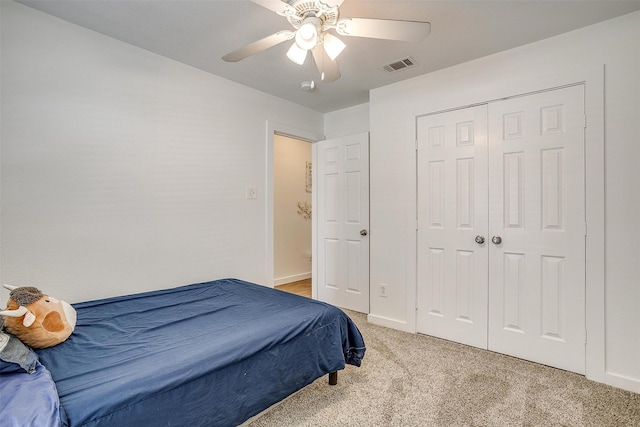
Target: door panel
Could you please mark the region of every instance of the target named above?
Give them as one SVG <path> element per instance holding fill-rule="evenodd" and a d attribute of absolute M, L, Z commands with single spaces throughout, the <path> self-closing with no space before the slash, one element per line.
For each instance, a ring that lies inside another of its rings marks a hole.
<path fill-rule="evenodd" d="M 490 243 L 489 260 L 490 283 L 489 328 L 488 349 L 584 374 L 585 235 L 584 198 L 584 131 L 583 86 L 576 86 L 492 103 L 489 107 L 489 125 L 490 235 L 501 237 L 501 244 Z"/>
<path fill-rule="evenodd" d="M 419 118 L 418 125 L 418 332 L 425 333 L 486 349 L 487 335 L 487 243 L 475 243 L 476 236 L 486 237 L 488 224 L 487 199 L 487 170 L 486 123 L 487 107 L 485 105 Z"/>
<path fill-rule="evenodd" d="M 417 124 L 418 150 L 418 197 L 417 268 L 418 298 L 417 331 L 580 373 L 585 370 L 585 284 L 584 87 L 580 85 L 419 118 Z M 475 243 L 475 236 L 484 237 L 484 243 Z"/>
<path fill-rule="evenodd" d="M 319 300 L 345 308 L 365 313 L 369 312 L 369 206 L 368 133 L 322 141 L 317 146 L 318 236 L 318 268 L 317 287 Z M 367 233 L 361 234 L 362 229 Z"/>

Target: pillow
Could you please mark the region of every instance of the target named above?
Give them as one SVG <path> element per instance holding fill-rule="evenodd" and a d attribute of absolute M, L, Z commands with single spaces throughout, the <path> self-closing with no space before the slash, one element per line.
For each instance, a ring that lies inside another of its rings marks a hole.
<path fill-rule="evenodd" d="M 23 287 L 18 287 L 7 285 L 2 285 L 10 291 L 9 299 L 5 310 L 0 311 L 4 324 L 4 331 L 15 336 L 28 346 L 35 349 L 46 348 L 56 345 L 66 340 L 74 330 L 76 317 L 75 309 L 71 305 L 43 293 L 37 288 L 29 286 Z"/>
<path fill-rule="evenodd" d="M 30 374 L 34 373 L 36 369 L 36 362 L 39 360 L 37 354 L 16 337 L 10 334 L 0 331 L 0 373 L 4 374 L 21 371 L 24 371 Z"/>

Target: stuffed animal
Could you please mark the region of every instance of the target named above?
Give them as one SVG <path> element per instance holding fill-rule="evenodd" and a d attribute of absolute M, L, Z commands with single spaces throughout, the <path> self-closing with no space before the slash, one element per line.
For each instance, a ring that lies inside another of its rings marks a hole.
<path fill-rule="evenodd" d="M 66 302 L 58 300 L 43 293 L 35 287 L 18 287 L 3 285 L 10 290 L 10 295 L 6 310 L 0 312 L 4 319 L 4 326 L 6 331 L 14 335 L 27 345 L 33 348 L 42 348 L 51 347 L 65 341 L 74 330 L 76 321 L 76 313 L 74 308 Z"/>

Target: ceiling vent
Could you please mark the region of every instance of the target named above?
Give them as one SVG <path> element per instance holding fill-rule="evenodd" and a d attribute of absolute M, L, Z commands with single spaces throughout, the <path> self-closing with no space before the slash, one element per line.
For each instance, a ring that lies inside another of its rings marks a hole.
<path fill-rule="evenodd" d="M 418 65 L 413 58 L 409 57 L 405 57 L 405 58 L 395 61 L 391 63 L 379 66 L 384 70 L 389 73 L 394 73 L 399 71 L 405 69 Z"/>

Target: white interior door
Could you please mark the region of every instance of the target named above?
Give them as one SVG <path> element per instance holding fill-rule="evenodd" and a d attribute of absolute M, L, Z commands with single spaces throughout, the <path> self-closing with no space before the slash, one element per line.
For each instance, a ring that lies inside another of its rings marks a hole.
<path fill-rule="evenodd" d="M 317 236 L 317 285 L 318 299 L 344 308 L 365 313 L 369 313 L 369 134 L 366 133 L 318 142 L 316 159 L 317 181 L 314 185 L 317 192 L 317 206 L 314 210 L 318 217 Z"/>
<path fill-rule="evenodd" d="M 489 254 L 490 288 L 488 349 L 580 373 L 585 372 L 585 250 L 584 133 L 584 89 L 581 85 L 493 103 L 489 107 L 489 139 L 490 219 L 489 234 L 493 237 Z"/>
<path fill-rule="evenodd" d="M 418 121 L 418 307 L 417 331 L 486 349 L 487 337 L 487 282 L 488 274 L 486 234 L 488 225 L 487 194 L 487 140 L 486 135 L 487 105 L 483 105 L 439 114 L 422 117 Z"/>
<path fill-rule="evenodd" d="M 580 373 L 585 372 L 585 255 L 584 86 L 571 87 L 493 102 L 489 104 L 418 118 L 418 249 L 418 302 L 417 331 Z"/>

